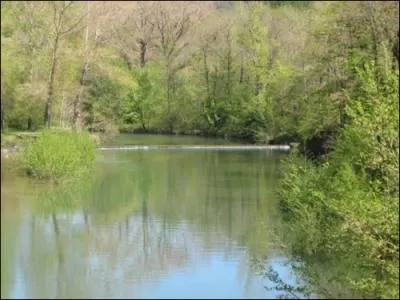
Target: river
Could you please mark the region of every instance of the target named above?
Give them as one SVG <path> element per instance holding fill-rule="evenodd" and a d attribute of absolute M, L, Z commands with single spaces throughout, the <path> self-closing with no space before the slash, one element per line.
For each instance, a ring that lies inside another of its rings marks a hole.
<path fill-rule="evenodd" d="M 1 298 L 251 298 L 276 298 L 283 295 L 266 276 L 262 276 L 263 270 L 272 267 L 284 282 L 294 285 L 301 280 L 293 273 L 280 241 L 279 222 L 280 218 L 275 191 L 279 176 L 280 161 L 288 152 L 264 149 L 219 151 L 198 149 L 194 151 L 164 149 L 128 151 L 114 150 L 98 151 L 96 166 L 92 176 L 71 185 L 50 186 L 15 174 L 2 164 L 1 191 Z M 231 145 L 229 141 L 197 137 L 120 135 L 108 143 L 113 146 L 140 145 Z"/>

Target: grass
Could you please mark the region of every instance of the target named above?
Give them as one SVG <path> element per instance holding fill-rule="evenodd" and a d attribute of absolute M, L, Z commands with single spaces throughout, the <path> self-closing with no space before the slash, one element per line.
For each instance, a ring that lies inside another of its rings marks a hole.
<path fill-rule="evenodd" d="M 78 177 L 91 169 L 94 163 L 95 155 L 95 144 L 92 137 L 86 132 L 79 133 L 67 130 L 55 130 L 51 129 L 36 133 L 37 137 L 34 141 L 27 143 L 23 150 L 20 158 L 24 169 L 28 175 L 41 179 L 50 179 L 56 181 L 71 178 Z"/>

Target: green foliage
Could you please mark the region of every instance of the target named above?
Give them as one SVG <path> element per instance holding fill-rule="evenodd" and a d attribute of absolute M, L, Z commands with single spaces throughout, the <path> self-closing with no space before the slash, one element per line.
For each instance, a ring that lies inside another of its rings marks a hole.
<path fill-rule="evenodd" d="M 344 2 L 330 3 L 319 3 L 307 1 L 266 1 L 262 3 L 237 3 L 229 10 L 209 11 L 200 29 L 188 24 L 186 30 L 176 36 L 170 31 L 172 24 L 165 24 L 167 41 L 163 47 L 148 22 L 139 30 L 123 26 L 110 14 L 111 27 L 122 35 L 103 39 L 103 35 L 111 35 L 97 18 L 96 13 L 90 14 L 88 41 L 83 33 L 84 26 L 79 26 L 60 42 L 57 72 L 54 87 L 53 120 L 63 126 L 71 126 L 73 106 L 78 93 L 82 92 L 83 112 L 86 127 L 97 130 L 107 130 L 125 127 L 139 127 L 154 130 L 200 130 L 207 134 L 215 134 L 242 138 L 252 141 L 269 141 L 288 138 L 305 140 L 316 136 L 328 129 L 337 129 L 343 125 L 343 90 L 355 80 L 354 67 L 373 59 L 380 68 L 386 69 L 392 65 L 380 58 L 379 48 L 382 43 L 390 50 L 396 40 L 396 26 L 391 26 L 397 19 L 398 6 L 393 2 L 386 4 L 368 4 Z M 2 89 L 2 116 L 5 125 L 25 129 L 30 124 L 36 127 L 43 122 L 44 102 L 47 96 L 51 54 L 51 36 L 43 30 L 52 24 L 52 6 L 45 3 L 21 2 L 4 2 L 2 6 Z M 67 24 L 81 16 L 86 6 L 76 5 L 64 15 Z M 86 86 L 80 86 L 81 70 L 85 59 L 89 62 Z M 145 65 L 139 65 L 141 49 L 145 49 Z M 175 16 L 170 15 L 166 22 L 173 22 Z M 140 48 L 142 37 L 146 45 Z M 130 46 L 120 48 L 127 41 Z M 132 32 L 132 38 L 125 33 Z"/>
<path fill-rule="evenodd" d="M 127 88 L 118 82 L 113 81 L 106 76 L 95 76 L 92 81 L 88 91 L 88 99 L 85 104 L 85 108 L 88 113 L 88 116 L 86 122 L 92 129 L 99 130 L 106 130 L 113 125 L 117 125 L 122 123 L 121 112 L 121 100 L 127 97 Z"/>
<path fill-rule="evenodd" d="M 25 169 L 29 175 L 43 179 L 59 180 L 78 177 L 91 169 L 94 162 L 95 154 L 94 144 L 88 133 L 81 133 L 65 131 L 45 131 L 33 142 L 28 144 L 24 149 L 22 156 L 22 162 Z"/>
<path fill-rule="evenodd" d="M 381 187 L 385 192 L 390 193 L 398 192 L 399 146 L 399 138 L 398 131 L 399 125 L 398 76 L 398 71 L 390 71 L 380 75 L 376 78 L 376 67 L 371 63 L 366 65 L 364 69 L 357 68 L 356 70 L 360 79 L 359 83 L 360 87 L 355 91 L 350 91 L 348 97 L 349 104 L 344 108 L 348 119 L 345 129 L 339 139 L 334 156 L 339 157 L 346 155 L 357 169 L 365 172 L 375 181 L 379 180 Z"/>
<path fill-rule="evenodd" d="M 389 71 L 376 77 L 379 73 L 373 63 L 369 63 L 363 68 L 357 68 L 358 80 L 357 86 L 348 92 L 348 104 L 345 108 L 347 119 L 344 127 L 335 142 L 334 150 L 323 164 L 317 167 L 313 165 L 304 158 L 292 157 L 286 162 L 280 193 L 282 208 L 293 223 L 293 250 L 305 256 L 316 256 L 328 261 L 337 261 L 346 272 L 334 275 L 336 280 L 358 292 L 365 297 L 398 298 L 399 262 L 398 254 L 399 248 L 399 192 L 398 188 L 399 148 L 398 130 L 399 126 L 398 81 L 398 71 Z"/>
<path fill-rule="evenodd" d="M 138 69 L 133 72 L 133 77 L 136 84 L 129 92 L 122 104 L 122 110 L 124 121 L 128 124 L 139 124 L 146 131 L 152 124 L 157 113 L 157 96 L 151 76 L 151 70 L 145 69 Z"/>
<path fill-rule="evenodd" d="M 285 6 L 283 5 L 288 5 L 301 8 L 304 7 L 308 7 L 310 6 L 312 1 L 290 1 L 285 0 L 281 1 L 263 1 L 274 7 Z"/>

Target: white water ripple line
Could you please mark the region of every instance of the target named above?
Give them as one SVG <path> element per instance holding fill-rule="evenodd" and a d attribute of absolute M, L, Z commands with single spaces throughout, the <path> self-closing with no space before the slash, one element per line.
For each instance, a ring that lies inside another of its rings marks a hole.
<path fill-rule="evenodd" d="M 115 147 L 111 146 L 107 147 L 99 147 L 98 149 L 103 151 L 110 150 L 286 150 L 284 151 L 290 150 L 290 145 L 132 145 L 130 146 L 125 146 Z"/>

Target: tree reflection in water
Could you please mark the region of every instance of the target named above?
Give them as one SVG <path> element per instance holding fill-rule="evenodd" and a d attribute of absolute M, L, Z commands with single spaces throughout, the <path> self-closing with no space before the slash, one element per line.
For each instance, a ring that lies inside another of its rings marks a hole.
<path fill-rule="evenodd" d="M 277 177 L 279 155 L 272 155 L 261 151 L 249 152 L 161 152 L 107 153 L 110 163 L 104 158 L 92 176 L 67 184 L 44 188 L 37 194 L 36 208 L 33 212 L 35 222 L 29 231 L 32 237 L 24 262 L 26 294 L 32 297 L 105 297 L 125 297 L 132 295 L 141 283 L 152 284 L 166 277 L 166 273 L 175 272 L 184 274 L 195 265 L 209 265 L 211 257 L 222 254 L 222 259 L 229 261 L 240 260 L 238 267 L 238 276 L 249 296 L 255 277 L 256 264 L 251 262 L 260 258 L 269 257 L 275 241 L 271 231 L 278 217 L 273 190 Z"/>

